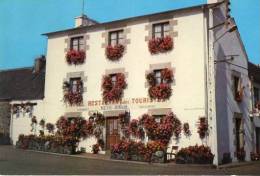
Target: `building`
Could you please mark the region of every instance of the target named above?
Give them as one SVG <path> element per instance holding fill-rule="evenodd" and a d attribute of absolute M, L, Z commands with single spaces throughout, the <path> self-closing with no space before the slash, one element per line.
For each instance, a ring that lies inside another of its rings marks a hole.
<path fill-rule="evenodd" d="M 214 164 L 219 165 L 222 161 L 224 156 L 229 156 L 233 161 L 237 161 L 237 153 L 243 149 L 246 153 L 246 161 L 250 160 L 250 153 L 253 149 L 251 123 L 248 109 L 251 99 L 247 67 L 248 58 L 234 20 L 229 15 L 229 5 L 228 1 L 220 2 L 216 0 L 202 5 L 104 23 L 99 23 L 83 15 L 75 19 L 75 28 L 43 34 L 48 37 L 44 99 L 38 98 L 35 107 L 35 115 L 40 118 L 44 118 L 48 122 L 55 123 L 61 115 L 68 118 L 87 117 L 96 112 L 101 112 L 106 118 L 106 128 L 102 131 L 107 150 L 121 138 L 119 130 L 119 114 L 126 112 L 130 113 L 131 118 L 137 118 L 146 113 L 152 115 L 158 119 L 170 112 L 174 112 L 181 122 L 189 124 L 191 134 L 188 138 L 183 134 L 178 140 L 172 138 L 168 147 L 175 145 L 182 147 L 198 144 L 204 144 L 210 147 L 215 156 Z M 18 134 L 29 132 L 30 124 L 26 118 L 18 122 L 19 118 L 15 118 L 16 114 L 12 113 L 11 138 L 15 144 Z M 91 146 L 97 142 L 94 137 L 80 142 L 80 147 L 85 147 L 87 152 L 91 152 Z M 200 120 L 208 123 L 208 130 L 203 138 L 197 133 Z M 63 95 L 68 95 L 68 91 L 78 95 L 76 98 L 70 99 Z M 151 82 L 147 79 L 147 75 L 152 75 Z M 110 80 L 109 86 L 103 82 Z M 20 103 L 12 100 L 12 105 Z M 127 86 L 122 83 L 122 79 L 126 82 Z M 20 129 L 19 124 L 24 124 Z"/>
<path fill-rule="evenodd" d="M 253 151 L 257 153 L 260 153 L 260 70 L 259 66 L 255 65 L 254 64 L 249 62 L 248 65 L 249 76 L 251 79 L 252 88 L 251 86 L 252 102 L 250 108 L 251 109 L 252 125 L 252 134 L 254 150 Z"/>
<path fill-rule="evenodd" d="M 14 69 L 0 71 L 0 108 L 0 128 L 2 133 L 6 136 L 10 136 L 11 141 L 17 141 L 19 133 L 23 133 L 26 134 L 30 133 L 30 116 L 37 115 L 42 115 L 44 111 L 40 111 L 43 107 L 41 104 L 44 97 L 45 68 L 45 58 L 40 58 L 35 60 L 35 67 L 31 67 Z"/>

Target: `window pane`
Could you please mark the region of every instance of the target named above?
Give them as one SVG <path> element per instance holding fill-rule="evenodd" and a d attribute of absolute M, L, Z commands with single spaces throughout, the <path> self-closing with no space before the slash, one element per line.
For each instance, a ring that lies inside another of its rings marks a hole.
<path fill-rule="evenodd" d="M 111 33 L 110 36 L 111 40 L 112 40 L 115 39 L 113 40 L 117 39 L 117 33 L 115 32 Z"/>
<path fill-rule="evenodd" d="M 79 50 L 84 50 L 84 45 L 80 45 Z"/>
<path fill-rule="evenodd" d="M 161 38 L 161 33 L 155 33 L 154 36 L 154 38 Z"/>
<path fill-rule="evenodd" d="M 167 31 L 169 31 L 169 24 L 167 23 L 165 24 L 164 25 L 164 29 L 165 33 Z"/>
<path fill-rule="evenodd" d="M 111 40 L 110 44 L 113 46 L 115 46 L 117 43 L 117 41 L 115 40 Z"/>
<path fill-rule="evenodd" d="M 72 49 L 74 50 L 78 50 L 78 45 L 76 45 L 74 46 L 73 44 Z"/>
<path fill-rule="evenodd" d="M 161 25 L 155 25 L 154 28 L 154 32 L 161 32 Z"/>
<path fill-rule="evenodd" d="M 83 38 L 84 37 L 80 38 L 79 42 L 82 46 L 84 43 L 84 42 Z"/>
<path fill-rule="evenodd" d="M 78 44 L 78 40 L 76 39 L 72 39 L 72 43 L 73 45 L 77 45 Z"/>
<path fill-rule="evenodd" d="M 169 31 L 165 31 L 167 32 L 164 32 L 164 37 L 167 36 L 169 36 L 170 32 L 169 34 Z"/>

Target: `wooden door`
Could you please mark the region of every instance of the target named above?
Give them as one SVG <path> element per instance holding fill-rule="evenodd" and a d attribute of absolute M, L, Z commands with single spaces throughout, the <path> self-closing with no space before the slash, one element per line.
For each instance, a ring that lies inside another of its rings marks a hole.
<path fill-rule="evenodd" d="M 259 153 L 260 153 L 260 128 L 257 127 L 256 130 L 256 152 Z"/>
<path fill-rule="evenodd" d="M 117 143 L 119 143 L 120 138 L 119 129 L 119 121 L 118 117 L 109 117 L 108 119 L 107 117 L 107 120 L 106 135 L 107 133 L 106 138 L 106 148 L 109 149 L 111 148 L 111 145 L 113 145 Z"/>

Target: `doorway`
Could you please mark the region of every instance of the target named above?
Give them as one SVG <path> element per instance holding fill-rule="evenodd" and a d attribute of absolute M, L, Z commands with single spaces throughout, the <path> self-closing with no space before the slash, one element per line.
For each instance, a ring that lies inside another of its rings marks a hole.
<path fill-rule="evenodd" d="M 260 151 L 260 127 L 256 127 L 256 151 L 259 155 Z"/>
<path fill-rule="evenodd" d="M 113 145 L 119 143 L 120 139 L 119 126 L 119 119 L 116 115 L 116 117 L 107 117 L 106 130 L 106 149 L 109 150 L 111 149 L 111 145 Z"/>

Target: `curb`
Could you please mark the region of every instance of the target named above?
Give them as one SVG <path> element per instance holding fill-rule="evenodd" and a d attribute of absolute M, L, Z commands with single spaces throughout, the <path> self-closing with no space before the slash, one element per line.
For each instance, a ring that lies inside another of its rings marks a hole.
<path fill-rule="evenodd" d="M 80 155 L 72 155 L 56 153 L 40 151 L 32 150 L 27 150 L 19 149 L 17 150 L 22 150 L 28 152 L 40 153 L 45 154 L 59 156 L 67 157 L 71 157 L 85 159 L 91 159 L 107 161 L 113 162 L 130 163 L 134 164 L 147 165 L 163 167 L 175 166 L 182 167 L 202 167 L 213 168 L 217 168 L 213 165 L 193 164 L 185 164 L 167 163 L 153 163 L 143 162 L 127 160 L 118 160 L 107 158 L 106 158 L 88 157 Z"/>
<path fill-rule="evenodd" d="M 260 162 L 252 161 L 247 161 L 249 162 L 234 163 L 232 163 L 224 165 L 217 166 L 217 169 L 220 169 L 233 168 L 244 166 L 252 165 L 256 164 L 260 164 Z"/>

